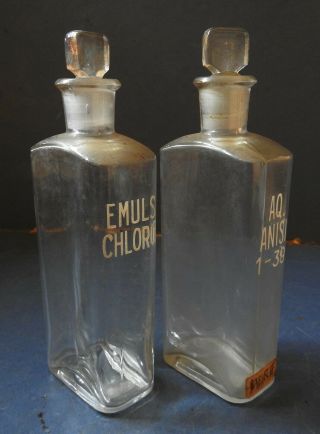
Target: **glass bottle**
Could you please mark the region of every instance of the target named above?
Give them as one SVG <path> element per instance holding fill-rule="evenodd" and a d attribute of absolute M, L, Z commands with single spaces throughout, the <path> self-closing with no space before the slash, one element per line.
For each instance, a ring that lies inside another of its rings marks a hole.
<path fill-rule="evenodd" d="M 115 92 L 120 86 L 119 80 L 102 79 L 109 68 L 109 47 L 107 37 L 93 32 L 73 31 L 66 35 L 65 43 L 67 68 L 77 76 L 73 79 L 61 79 L 55 82 L 63 97 L 67 131 L 36 144 L 31 151 L 35 205 L 41 262 L 42 282 L 48 329 L 48 362 L 51 372 L 90 405 L 101 412 L 112 413 L 125 409 L 149 393 L 153 386 L 153 322 L 155 277 L 156 207 L 156 159 L 153 152 L 139 142 L 114 132 L 114 112 Z"/>
<path fill-rule="evenodd" d="M 164 360 L 174 368 L 228 401 L 242 404 L 253 399 L 273 384 L 276 367 L 277 341 L 283 274 L 292 154 L 272 140 L 247 131 L 247 118 L 250 89 L 256 82 L 255 77 L 239 75 L 239 71 L 247 65 L 249 38 L 245 30 L 234 28 L 211 28 L 203 34 L 203 65 L 211 72 L 211 76 L 197 79 L 193 82 L 199 90 L 201 114 L 201 132 L 182 137 L 161 148 L 162 250 L 166 329 L 164 348 Z"/>

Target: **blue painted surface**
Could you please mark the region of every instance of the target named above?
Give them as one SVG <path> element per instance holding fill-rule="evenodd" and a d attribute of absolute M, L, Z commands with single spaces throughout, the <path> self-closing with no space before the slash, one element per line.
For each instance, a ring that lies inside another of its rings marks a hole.
<path fill-rule="evenodd" d="M 149 397 L 135 406 L 116 416 L 105 416 L 92 409 L 48 372 L 46 362 L 46 348 L 36 244 L 35 236 L 20 234 L 1 234 L 0 242 L 0 434 L 35 434 L 44 432 L 53 434 L 162 433 L 252 433 L 256 434 L 271 433 L 320 433 L 320 246 L 288 247 L 279 347 L 279 364 L 276 384 L 263 395 L 247 405 L 239 406 L 227 403 L 164 364 L 161 357 L 160 316 L 160 281 L 158 277 L 155 377 L 155 390 Z"/>

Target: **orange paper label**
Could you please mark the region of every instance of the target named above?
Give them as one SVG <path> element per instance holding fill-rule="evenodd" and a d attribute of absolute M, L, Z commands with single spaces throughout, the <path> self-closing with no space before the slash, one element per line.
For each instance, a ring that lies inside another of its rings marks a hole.
<path fill-rule="evenodd" d="M 251 398 L 265 388 L 269 384 L 274 380 L 277 364 L 276 358 L 261 369 L 246 379 L 245 386 L 245 394 L 246 398 Z"/>

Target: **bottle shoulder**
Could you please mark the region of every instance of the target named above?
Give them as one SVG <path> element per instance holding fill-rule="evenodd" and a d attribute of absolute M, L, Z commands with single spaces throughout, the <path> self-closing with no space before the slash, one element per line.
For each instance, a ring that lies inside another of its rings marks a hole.
<path fill-rule="evenodd" d="M 59 151 L 68 153 L 85 160 L 93 164 L 104 165 L 135 164 L 140 162 L 156 160 L 156 156 L 148 147 L 133 139 L 118 133 L 114 133 L 97 136 L 91 136 L 69 132 L 56 135 L 43 140 L 34 145 L 31 149 L 31 157 L 43 151 L 46 153 Z"/>
<path fill-rule="evenodd" d="M 227 136 L 220 136 L 210 133 L 202 132 L 184 136 L 170 142 L 161 148 L 161 153 L 174 152 L 202 152 L 223 154 L 233 158 L 250 162 L 258 161 L 267 162 L 272 160 L 285 159 L 292 160 L 292 155 L 290 151 L 275 141 L 257 134 L 249 132 L 241 135 Z"/>

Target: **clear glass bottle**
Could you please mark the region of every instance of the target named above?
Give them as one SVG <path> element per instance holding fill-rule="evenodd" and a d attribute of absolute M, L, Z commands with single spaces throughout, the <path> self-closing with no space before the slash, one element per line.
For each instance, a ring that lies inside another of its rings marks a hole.
<path fill-rule="evenodd" d="M 201 131 L 175 140 L 161 148 L 162 248 L 166 327 L 164 358 L 168 364 L 226 400 L 236 403 L 251 401 L 273 383 L 276 366 L 277 341 L 283 274 L 288 206 L 292 159 L 290 152 L 272 140 L 246 131 L 250 89 L 257 82 L 253 77 L 240 75 L 239 71 L 248 64 L 248 33 L 242 29 L 214 28 L 206 31 L 203 40 L 203 64 L 213 75 L 196 79 L 194 83 L 200 91 Z"/>
<path fill-rule="evenodd" d="M 63 95 L 67 132 L 37 143 L 31 150 L 35 202 L 41 262 L 42 280 L 48 327 L 48 361 L 50 370 L 71 389 L 94 408 L 102 412 L 111 413 L 123 410 L 149 393 L 153 386 L 153 322 L 155 277 L 156 159 L 153 152 L 141 144 L 114 131 L 114 111 L 115 91 L 121 86 L 118 80 L 101 78 L 109 69 L 109 46 L 105 36 L 91 32 L 75 31 L 67 34 L 65 40 L 67 67 L 77 78 L 57 80 L 56 85 Z"/>

